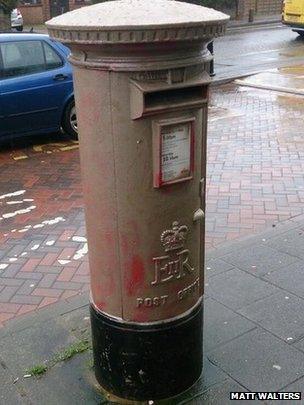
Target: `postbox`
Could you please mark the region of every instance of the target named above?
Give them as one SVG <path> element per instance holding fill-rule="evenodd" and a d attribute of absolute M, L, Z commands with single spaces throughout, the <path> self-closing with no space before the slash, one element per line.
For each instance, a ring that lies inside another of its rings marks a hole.
<path fill-rule="evenodd" d="M 206 136 L 210 54 L 206 46 L 213 38 L 224 33 L 229 16 L 214 10 L 186 3 L 168 0 L 116 0 L 82 8 L 54 18 L 47 23 L 50 36 L 71 48 L 70 62 L 73 66 L 87 232 L 88 238 L 91 281 L 91 315 L 95 372 L 96 378 L 109 397 L 139 401 L 170 398 L 191 387 L 202 373 L 202 345 L 204 261 L 204 227 L 206 160 Z"/>

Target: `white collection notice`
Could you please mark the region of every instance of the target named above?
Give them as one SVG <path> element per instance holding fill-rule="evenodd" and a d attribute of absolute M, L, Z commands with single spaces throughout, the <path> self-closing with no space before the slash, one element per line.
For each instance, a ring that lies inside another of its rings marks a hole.
<path fill-rule="evenodd" d="M 191 123 L 185 123 L 183 124 L 163 126 L 161 132 L 161 155 L 162 177 L 162 181 L 165 183 L 172 182 L 184 179 L 189 178 L 191 174 Z"/>

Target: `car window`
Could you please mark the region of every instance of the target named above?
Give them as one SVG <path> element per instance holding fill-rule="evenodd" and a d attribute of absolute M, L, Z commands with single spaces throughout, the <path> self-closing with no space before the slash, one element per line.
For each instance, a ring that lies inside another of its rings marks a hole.
<path fill-rule="evenodd" d="M 51 48 L 52 47 L 45 42 L 43 44 L 45 53 L 46 63 L 46 68 L 48 69 L 52 69 L 57 68 L 63 65 L 63 63 L 61 59 L 57 53 Z"/>
<path fill-rule="evenodd" d="M 10 77 L 32 73 L 39 72 L 45 70 L 45 64 L 44 53 L 41 41 L 22 41 L 18 42 L 12 42 L 4 43 L 0 44 L 0 48 L 2 57 L 3 69 L 3 77 Z"/>

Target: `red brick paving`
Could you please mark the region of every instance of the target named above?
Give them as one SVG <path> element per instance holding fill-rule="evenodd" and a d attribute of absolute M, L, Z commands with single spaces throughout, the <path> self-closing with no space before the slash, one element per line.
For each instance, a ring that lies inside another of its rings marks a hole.
<path fill-rule="evenodd" d="M 0 325 L 13 317 L 33 311 L 56 302 L 60 299 L 66 299 L 79 293 L 88 288 L 88 269 L 87 258 L 75 261 L 72 256 L 85 244 L 72 241 L 73 236 L 84 236 L 84 230 L 83 207 L 79 168 L 78 150 L 61 150 L 61 148 L 70 145 L 75 149 L 75 144 L 62 141 L 53 144 L 47 143 L 41 146 L 29 147 L 16 150 L 5 150 L 1 153 L 0 168 L 0 233 Z M 26 155 L 27 159 L 17 160 L 13 158 L 21 154 Z M 19 195 L 6 196 L 4 195 L 20 191 Z M 30 210 L 26 213 L 28 207 L 36 207 Z M 18 212 L 13 217 L 9 214 Z M 64 260 L 63 265 L 58 260 Z"/>
<path fill-rule="evenodd" d="M 303 213 L 304 189 L 304 127 L 303 122 L 304 98 L 261 90 L 241 88 L 234 85 L 227 85 L 212 91 L 208 144 L 207 215 L 206 221 L 207 231 L 206 243 L 208 250 L 226 241 L 257 232 L 278 222 Z M 2 151 L 0 163 L 0 260 L 0 326 L 12 318 L 74 296 L 88 289 L 89 282 L 87 257 L 72 259 L 75 253 L 85 243 L 72 241 L 74 236 L 85 236 L 82 194 L 80 180 L 78 152 L 74 144 L 63 141 L 36 146 Z M 18 196 L 3 197 L 3 195 L 22 190 L 26 191 Z M 25 159 L 15 160 L 19 155 L 26 155 Z M 15 205 L 6 203 L 18 201 Z"/>
<path fill-rule="evenodd" d="M 207 235 L 206 242 L 207 248 L 212 248 L 228 240 L 237 238 L 260 231 L 279 222 L 302 213 L 304 209 L 304 142 L 304 98 L 287 94 L 240 87 L 231 84 L 222 87 L 213 92 L 209 127 L 207 197 Z"/>

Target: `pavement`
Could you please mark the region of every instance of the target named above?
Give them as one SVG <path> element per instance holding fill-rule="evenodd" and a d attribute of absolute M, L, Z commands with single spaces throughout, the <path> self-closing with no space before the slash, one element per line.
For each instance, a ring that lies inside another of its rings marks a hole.
<path fill-rule="evenodd" d="M 225 37 L 216 38 L 214 42 L 215 68 L 216 73 L 215 79 L 216 84 L 225 80 L 253 74 L 270 69 L 298 65 L 302 64 L 304 54 L 303 39 L 289 27 L 279 22 L 272 24 L 261 24 L 249 25 L 241 27 L 229 28 Z"/>
<path fill-rule="evenodd" d="M 258 235 L 245 238 L 240 241 L 227 243 L 220 248 L 208 252 L 206 264 L 206 281 L 204 335 L 204 370 L 201 379 L 187 392 L 174 399 L 153 403 L 170 405 L 193 404 L 225 405 L 229 403 L 229 391 L 245 392 L 270 391 L 287 392 L 304 391 L 304 253 L 303 249 L 304 235 L 304 215 L 300 215 Z M 71 405 L 109 403 L 106 397 L 102 395 L 95 380 L 92 365 L 92 353 L 90 349 L 67 360 L 53 364 L 52 360 L 65 349 L 90 338 L 88 294 L 84 293 L 76 297 L 68 298 L 38 312 L 15 319 L 0 330 L 0 372 L 1 378 L 0 403 L 7 405 L 26 404 Z M 29 377 L 29 369 L 44 364 L 49 368 L 41 377 Z M 288 404 L 296 401 L 278 401 L 277 404 Z M 260 401 L 265 404 L 272 404 L 272 401 Z"/>
<path fill-rule="evenodd" d="M 82 194 L 79 165 L 78 144 L 57 136 L 50 140 L 45 138 L 45 143 L 26 144 L 26 147 L 9 146 L 1 152 L 0 173 L 1 194 L 0 199 L 0 221 L 1 225 L 0 240 L 0 326 L 7 320 L 38 309 L 74 295 L 88 289 L 88 260 L 86 252 L 86 244 Z"/>
<path fill-rule="evenodd" d="M 303 139 L 301 132 L 303 117 L 303 97 L 292 94 L 253 88 L 242 85 L 229 84 L 221 87 L 217 87 L 211 98 L 209 118 L 207 201 L 207 213 L 206 222 L 207 236 L 206 243 L 207 249 L 213 248 L 232 239 L 239 239 L 246 235 L 259 232 L 279 222 L 303 213 L 304 184 L 303 169 Z M 286 76 L 292 76 L 287 69 Z"/>
<path fill-rule="evenodd" d="M 282 21 L 282 15 L 280 14 L 275 13 L 273 14 L 266 15 L 262 14 L 259 14 L 254 16 L 254 21 L 250 22 L 246 19 L 238 20 L 240 19 L 231 19 L 228 24 L 228 30 L 238 29 L 239 28 L 243 29 L 244 28 L 255 27 L 265 25 L 275 24 Z"/>
<path fill-rule="evenodd" d="M 298 130 L 303 116 L 301 99 L 296 95 L 293 103 L 285 94 L 230 84 L 219 88 L 213 93 L 209 129 L 209 161 L 207 227 L 207 251 L 204 336 L 205 359 L 203 376 L 191 390 L 177 398 L 160 404 L 228 404 L 230 391 L 304 391 L 304 265 L 303 240 L 304 236 L 303 195 L 304 179 L 302 162 L 303 146 Z M 90 341 L 90 329 L 88 312 L 88 267 L 86 255 L 82 255 L 85 240 L 77 151 L 74 144 L 62 140 L 9 151 L 2 155 L 1 184 L 7 183 L 7 192 L 1 196 L 2 255 L 1 264 L 7 264 L 1 275 L 2 290 L 0 294 L 2 319 L 13 318 L 0 329 L 0 372 L 1 377 L 0 404 L 105 404 L 109 401 L 100 392 L 94 378 L 92 367 L 92 354 L 90 349 L 68 360 L 53 364 L 53 359 L 76 342 Z M 47 364 L 49 368 L 41 377 L 25 377 L 33 366 Z M 35 209 L 5 218 L 5 214 L 28 209 L 35 205 Z"/>
<path fill-rule="evenodd" d="M 300 66 L 282 69 L 235 83 L 212 87 L 209 118 L 206 228 L 206 245 L 207 251 L 205 309 L 205 366 L 203 377 L 191 390 L 167 404 L 229 404 L 229 391 L 301 391 L 304 384 L 304 289 L 303 285 L 304 189 L 303 96 L 298 94 L 304 70 Z M 0 404 L 81 404 L 108 403 L 97 387 L 93 374 L 90 348 L 66 361 L 53 362 L 60 352 L 78 342 L 90 340 L 88 309 L 88 288 L 89 284 L 87 248 L 79 167 L 78 144 L 57 133 L 54 137 L 5 145 L 2 149 L 0 164 L 0 371 Z M 26 376 L 29 368 L 46 363 L 49 370 L 39 378 Z M 269 74 L 275 74 L 287 87 L 273 88 L 266 84 Z"/>
<path fill-rule="evenodd" d="M 8 145 L 1 153 L 0 168 L 0 244 L 0 326 L 12 319 L 87 291 L 89 284 L 87 248 L 79 165 L 78 144 L 67 140 L 59 134 L 49 139 L 30 142 L 12 147 Z M 256 233 L 304 212 L 304 146 L 299 128 L 303 127 L 303 116 L 304 104 L 301 96 L 232 84 L 212 88 L 209 120 L 206 235 L 206 249 L 210 250 L 232 240 Z"/>

